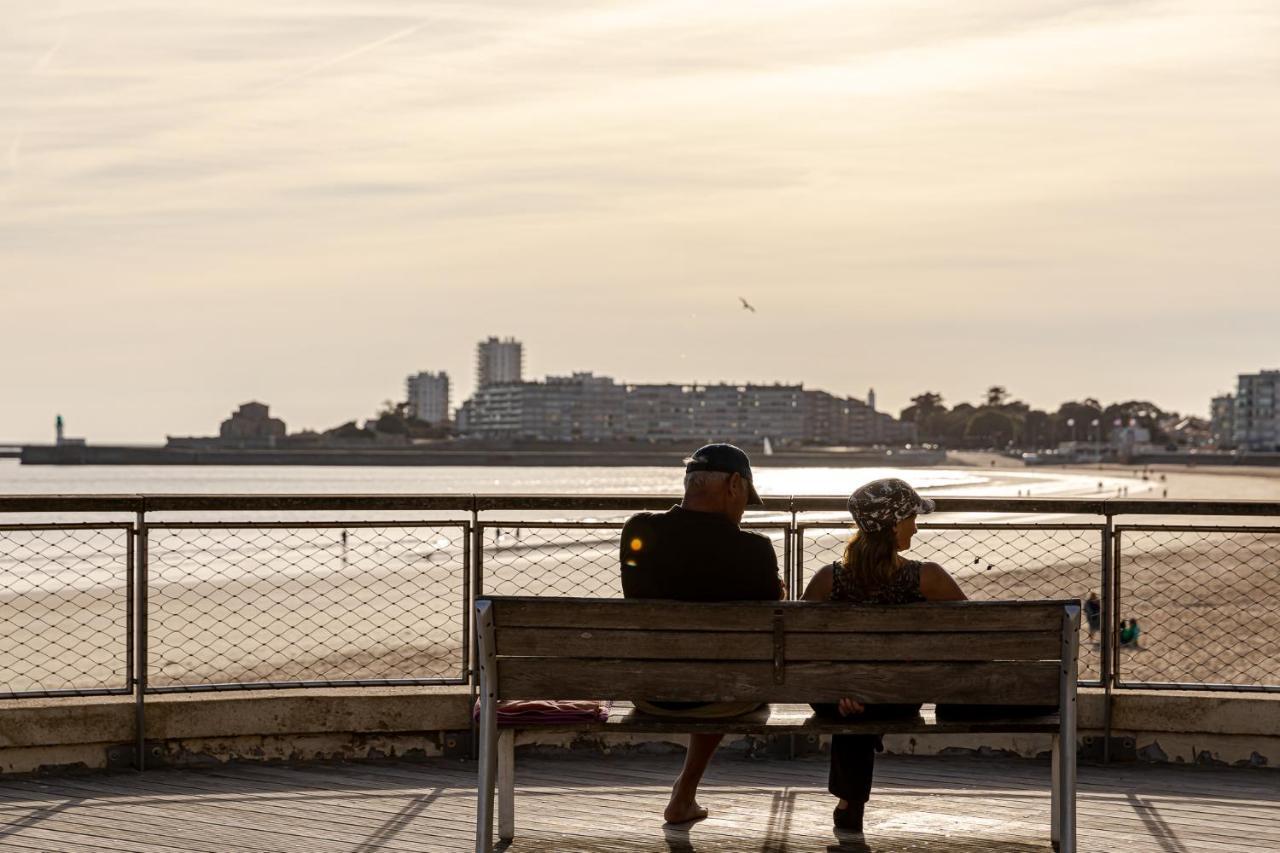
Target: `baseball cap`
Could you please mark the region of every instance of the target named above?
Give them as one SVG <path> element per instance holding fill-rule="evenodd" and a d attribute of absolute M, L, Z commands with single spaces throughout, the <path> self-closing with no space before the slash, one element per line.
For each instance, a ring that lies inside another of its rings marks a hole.
<path fill-rule="evenodd" d="M 754 487 L 752 472 L 748 455 L 741 449 L 731 444 L 723 443 L 716 443 L 704 446 L 696 451 L 692 456 L 684 460 L 686 473 L 701 471 L 713 471 L 739 474 L 748 484 L 748 506 L 764 506 L 762 501 Z"/>
<path fill-rule="evenodd" d="M 913 515 L 932 513 L 936 507 L 933 499 L 923 498 L 905 481 L 897 478 L 887 478 L 873 481 L 864 485 L 853 492 L 848 501 L 848 508 L 858 528 L 867 533 L 876 533 L 892 528 L 899 522 Z"/>

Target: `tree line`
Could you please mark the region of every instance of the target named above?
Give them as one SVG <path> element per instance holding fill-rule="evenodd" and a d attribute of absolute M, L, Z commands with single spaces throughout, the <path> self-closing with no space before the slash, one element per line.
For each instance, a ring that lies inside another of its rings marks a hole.
<path fill-rule="evenodd" d="M 1034 449 L 1053 447 L 1064 441 L 1108 441 L 1115 430 L 1132 425 L 1149 429 L 1153 443 L 1170 445 L 1175 438 L 1168 433 L 1169 424 L 1179 419 L 1177 413 L 1165 411 L 1151 402 L 1134 400 L 1103 405 L 1094 398 L 1065 402 L 1052 412 L 1036 409 L 1021 401 L 1012 399 L 1005 386 L 988 387 L 983 401 L 977 405 L 962 401 L 949 409 L 939 393 L 925 392 L 912 398 L 911 405 L 901 411 L 901 421 L 916 424 L 919 441 L 951 447 L 976 448 L 983 447 Z"/>

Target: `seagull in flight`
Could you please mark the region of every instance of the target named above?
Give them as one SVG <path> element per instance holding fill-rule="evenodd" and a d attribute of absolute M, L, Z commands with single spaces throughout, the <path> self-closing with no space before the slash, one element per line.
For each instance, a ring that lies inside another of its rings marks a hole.
<path fill-rule="evenodd" d="M 749 303 L 745 298 L 739 297 L 741 303 L 744 310 L 748 310 L 752 312 L 752 313 L 756 313 L 756 308 Z"/>

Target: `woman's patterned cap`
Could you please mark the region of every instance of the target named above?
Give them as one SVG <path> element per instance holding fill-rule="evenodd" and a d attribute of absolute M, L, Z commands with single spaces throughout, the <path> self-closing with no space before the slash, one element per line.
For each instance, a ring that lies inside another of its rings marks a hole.
<path fill-rule="evenodd" d="M 913 515 L 932 513 L 935 508 L 935 501 L 922 497 L 905 481 L 896 478 L 874 480 L 857 489 L 849 498 L 848 507 L 858 528 L 867 533 L 875 533 L 892 528 L 899 522 Z"/>

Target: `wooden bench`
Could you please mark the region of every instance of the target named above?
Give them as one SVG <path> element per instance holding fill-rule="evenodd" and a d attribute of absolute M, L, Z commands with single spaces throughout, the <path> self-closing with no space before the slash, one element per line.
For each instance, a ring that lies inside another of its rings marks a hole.
<path fill-rule="evenodd" d="M 685 602 L 492 596 L 476 600 L 481 705 L 476 853 L 492 852 L 495 785 L 499 787 L 499 835 L 504 841 L 514 837 L 514 731 L 504 729 L 500 745 L 496 706 L 500 700 L 557 698 L 680 701 L 756 701 L 775 704 L 749 716 L 717 721 L 658 718 L 619 708 L 607 721 L 547 729 L 636 733 L 902 733 L 1045 732 L 1053 734 L 1051 838 L 1055 850 L 1075 852 L 1076 701 L 1079 601 L 937 603 L 876 607 L 790 602 L 689 603 Z M 867 703 L 942 703 L 1058 706 L 1060 713 L 1047 717 L 970 721 L 940 721 L 928 712 L 914 720 L 858 722 L 823 719 L 787 703 L 832 702 L 849 695 Z"/>

